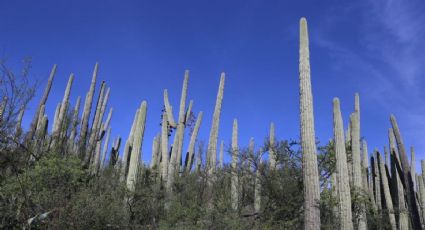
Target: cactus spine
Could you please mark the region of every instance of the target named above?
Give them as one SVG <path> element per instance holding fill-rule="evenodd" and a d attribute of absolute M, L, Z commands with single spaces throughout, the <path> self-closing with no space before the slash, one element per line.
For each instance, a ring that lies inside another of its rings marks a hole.
<path fill-rule="evenodd" d="M 231 166 L 232 170 L 231 179 L 231 202 L 233 210 L 237 210 L 238 208 L 239 196 L 238 190 L 239 186 L 237 170 L 237 165 L 239 152 L 238 143 L 238 124 L 237 119 L 234 119 L 233 123 L 232 138 L 232 161 Z"/>
<path fill-rule="evenodd" d="M 419 212 L 416 201 L 414 190 L 413 183 L 411 175 L 410 168 L 404 144 L 395 116 L 391 114 L 390 118 L 395 138 L 400 156 L 404 180 L 406 186 L 407 204 L 408 202 L 409 213 L 411 217 L 411 222 L 414 229 L 422 229 Z"/>
<path fill-rule="evenodd" d="M 140 107 L 137 119 L 137 122 L 136 127 L 134 131 L 134 137 L 133 141 L 129 167 L 127 179 L 127 187 L 130 191 L 134 192 L 137 179 L 138 172 L 139 166 L 139 161 L 141 157 L 141 149 L 144 135 L 146 118 L 147 110 L 147 105 L 146 101 L 143 101 Z"/>
<path fill-rule="evenodd" d="M 269 157 L 270 169 L 275 169 L 276 165 L 276 161 L 275 146 L 275 126 L 273 122 L 270 125 L 269 144 L 270 144 L 269 149 Z"/>
<path fill-rule="evenodd" d="M 347 159 L 345 145 L 344 133 L 342 117 L 340 109 L 340 103 L 338 98 L 333 98 L 333 125 L 334 143 L 336 163 L 336 189 L 338 192 L 337 201 L 338 199 L 338 207 L 340 222 L 340 229 L 347 229 L 345 230 L 353 229 L 352 217 L 351 206 L 351 197 L 348 176 L 347 163 Z"/>
<path fill-rule="evenodd" d="M 309 43 L 307 26 L 307 22 L 305 18 L 301 18 L 300 23 L 299 73 L 300 85 L 300 109 L 301 131 L 301 145 L 302 151 L 303 171 L 304 193 L 304 229 L 307 230 L 320 229 L 320 210 L 318 206 L 320 199 L 319 181 L 315 137 L 314 123 L 313 100 L 311 85 L 309 53 Z"/>
<path fill-rule="evenodd" d="M 224 88 L 225 80 L 225 72 L 221 73 L 221 74 L 218 92 L 217 95 L 215 107 L 213 116 L 212 125 L 210 132 L 208 145 L 207 154 L 207 167 L 213 171 L 215 167 L 216 166 L 212 164 L 217 160 L 213 160 L 213 159 L 216 155 L 217 147 L 217 143 L 219 128 L 221 109 L 222 105 Z"/>
<path fill-rule="evenodd" d="M 202 120 L 203 114 L 202 110 L 201 112 L 199 112 L 195 126 L 191 136 L 188 149 L 187 162 L 188 162 L 186 168 L 187 166 L 186 170 L 188 173 L 191 169 L 193 160 L 194 159 L 195 145 L 199 130 Z"/>

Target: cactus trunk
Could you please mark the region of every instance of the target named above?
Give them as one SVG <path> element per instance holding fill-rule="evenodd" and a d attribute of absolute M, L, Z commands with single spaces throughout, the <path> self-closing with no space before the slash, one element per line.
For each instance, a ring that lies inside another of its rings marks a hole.
<path fill-rule="evenodd" d="M 273 122 L 270 125 L 269 144 L 270 144 L 269 149 L 269 159 L 270 169 L 274 170 L 276 166 L 276 162 L 275 145 L 275 126 Z"/>
<path fill-rule="evenodd" d="M 97 76 L 99 65 L 100 64 L 96 63 L 94 68 L 90 87 L 86 97 L 83 113 L 81 126 L 80 139 L 82 146 L 84 146 L 86 141 L 88 130 L 88 126 L 91 110 L 96 83 Z"/>
<path fill-rule="evenodd" d="M 389 217 L 390 225 L 392 230 L 397 230 L 396 220 L 395 218 L 393 204 L 390 191 L 387 175 L 385 168 L 384 162 L 379 158 L 381 158 L 379 152 L 377 152 L 377 157 L 380 171 L 380 175 L 383 191 L 386 206 Z"/>
<path fill-rule="evenodd" d="M 203 112 L 199 112 L 195 126 L 190 139 L 188 150 L 187 159 L 186 161 L 188 162 L 186 167 L 186 171 L 189 172 L 190 172 L 192 165 L 194 157 L 195 145 L 201 123 L 202 122 Z"/>
<path fill-rule="evenodd" d="M 239 189 L 238 172 L 237 165 L 239 152 L 238 141 L 238 124 L 237 119 L 234 119 L 233 123 L 232 140 L 232 153 L 231 174 L 231 202 L 233 210 L 237 210 L 238 209 L 239 197 Z"/>

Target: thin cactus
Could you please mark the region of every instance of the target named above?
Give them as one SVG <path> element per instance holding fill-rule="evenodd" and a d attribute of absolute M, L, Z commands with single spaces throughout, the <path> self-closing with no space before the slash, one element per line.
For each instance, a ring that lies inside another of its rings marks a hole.
<path fill-rule="evenodd" d="M 270 169 L 275 169 L 276 165 L 276 161 L 275 144 L 275 126 L 273 122 L 270 125 L 269 143 L 270 144 L 269 149 L 269 159 Z"/>
<path fill-rule="evenodd" d="M 423 175 L 418 175 L 417 178 L 417 182 L 418 184 L 420 197 L 419 202 L 421 209 L 422 219 L 425 220 L 425 187 L 423 177 Z"/>
<path fill-rule="evenodd" d="M 410 167 L 407 156 L 406 151 L 404 144 L 395 116 L 391 114 L 390 118 L 399 154 L 400 154 L 401 163 L 405 185 L 406 185 L 406 192 L 407 200 L 409 211 L 411 218 L 411 222 L 414 229 L 422 229 L 419 212 L 416 201 L 411 173 L 410 171 Z"/>
<path fill-rule="evenodd" d="M 101 132 L 102 133 L 106 131 L 108 127 L 109 127 L 113 112 L 113 108 L 111 107 L 108 113 L 105 123 L 102 125 Z"/>
<path fill-rule="evenodd" d="M 159 155 L 158 153 L 160 150 L 160 136 L 158 135 L 156 135 L 153 140 L 152 147 L 152 152 L 151 157 L 150 168 L 153 169 L 157 167 L 158 159 Z"/>
<path fill-rule="evenodd" d="M 140 107 L 138 115 L 136 129 L 135 127 L 131 154 L 129 168 L 127 178 L 127 187 L 130 191 L 134 192 L 137 179 L 139 164 L 139 163 L 141 156 L 141 149 L 144 135 L 146 118 L 147 110 L 147 105 L 146 101 L 143 101 Z"/>
<path fill-rule="evenodd" d="M 417 187 L 416 174 L 416 164 L 415 155 L 415 151 L 413 146 L 411 146 L 410 151 L 411 153 L 411 157 L 410 168 L 413 184 L 414 189 L 418 188 Z"/>
<path fill-rule="evenodd" d="M 55 113 L 54 116 L 53 124 L 51 128 L 52 128 L 51 131 L 53 134 L 57 128 L 58 123 L 58 119 L 62 105 L 61 103 L 58 103 L 56 107 Z"/>
<path fill-rule="evenodd" d="M 165 110 L 167 114 L 168 120 L 169 125 L 174 128 L 177 127 L 173 114 L 172 108 L 169 102 L 168 95 L 168 91 L 166 88 L 164 91 L 164 102 Z"/>
<path fill-rule="evenodd" d="M 51 88 L 53 82 L 57 67 L 56 63 L 55 66 L 54 64 L 50 73 L 48 81 L 44 90 L 43 96 L 42 97 L 40 101 L 36 111 L 35 111 L 33 119 L 30 125 L 30 128 L 27 134 L 26 139 L 27 142 L 32 139 L 36 131 L 37 125 L 39 118 L 40 111 L 42 106 L 44 106 L 48 98 Z"/>
<path fill-rule="evenodd" d="M 384 146 L 384 159 L 383 161 L 388 168 L 390 164 L 389 163 L 389 159 L 388 150 L 386 146 Z"/>
<path fill-rule="evenodd" d="M 99 63 L 96 63 L 94 68 L 91 82 L 89 90 L 86 96 L 86 98 L 83 113 L 81 124 L 80 140 L 83 146 L 85 143 L 87 137 L 88 131 L 88 127 L 91 110 L 92 106 L 93 98 L 95 90 L 97 75 L 99 67 Z"/>
<path fill-rule="evenodd" d="M 369 183 L 368 185 L 369 177 L 369 172 L 368 168 L 369 164 L 368 149 L 366 140 L 362 140 L 362 163 L 362 180 L 363 188 L 365 191 L 369 191 Z"/>
<path fill-rule="evenodd" d="M 381 192 L 381 182 L 379 169 L 379 165 L 377 157 L 377 153 L 378 152 L 374 151 L 374 155 L 372 159 L 373 166 L 372 168 L 373 172 L 374 184 L 374 191 L 376 206 L 379 213 L 382 209 Z"/>
<path fill-rule="evenodd" d="M 239 185 L 237 169 L 237 165 L 239 152 L 238 141 L 238 124 L 237 119 L 234 119 L 233 123 L 232 140 L 232 161 L 231 166 L 232 170 L 231 177 L 231 201 L 233 211 L 238 209 L 239 197 Z"/>
<path fill-rule="evenodd" d="M 161 130 L 161 152 L 162 160 L 161 164 L 162 169 L 161 174 L 162 180 L 165 181 L 168 179 L 168 167 L 169 163 L 168 148 L 168 131 L 169 133 L 168 126 L 168 117 L 166 112 L 164 111 L 162 115 Z"/>
<path fill-rule="evenodd" d="M 76 103 L 73 110 L 73 115 L 72 120 L 71 131 L 68 142 L 70 147 L 73 147 L 75 142 L 76 134 L 77 136 L 77 128 L 79 120 L 78 120 L 80 104 L 81 102 L 81 98 L 82 97 L 78 96 Z"/>
<path fill-rule="evenodd" d="M 351 198 L 349 182 L 348 178 L 347 161 L 344 134 L 343 124 L 342 117 L 340 109 L 340 103 L 338 98 L 333 98 L 333 125 L 334 143 L 336 163 L 336 186 L 338 202 L 338 207 L 340 222 L 340 229 L 353 229 L 352 217 L 351 206 Z"/>
<path fill-rule="evenodd" d="M 136 128 L 137 123 L 138 115 L 140 111 L 141 110 L 137 109 L 135 114 L 130 132 L 124 148 L 124 153 L 122 157 L 121 166 L 121 173 L 120 177 L 121 181 L 125 180 L 126 177 L 128 172 L 128 165 L 131 153 L 132 146 L 133 142 L 134 131 Z"/>
<path fill-rule="evenodd" d="M 250 171 L 252 168 L 253 161 L 254 159 L 254 152 L 255 146 L 254 146 L 255 144 L 254 139 L 252 136 L 249 141 L 248 154 L 248 170 Z M 223 146 L 220 146 L 220 155 L 221 153 L 222 148 L 221 147 Z M 221 158 L 221 155 L 220 156 Z"/>
<path fill-rule="evenodd" d="M 408 212 L 406 204 L 405 195 L 405 191 L 403 187 L 402 181 L 400 178 L 400 173 L 398 167 L 395 165 L 400 164 L 400 163 L 395 155 L 395 153 L 394 148 L 393 150 L 390 154 L 391 164 L 392 183 L 394 188 L 393 192 L 394 196 L 393 200 L 394 202 L 394 206 L 397 208 L 398 212 L 396 213 L 398 216 L 398 229 L 403 230 L 408 230 L 409 228 L 409 219 Z"/>
<path fill-rule="evenodd" d="M 22 131 L 22 121 L 25 110 L 25 108 L 23 105 L 20 109 L 17 119 L 15 129 L 15 138 L 17 138 L 17 139 L 21 137 Z"/>
<path fill-rule="evenodd" d="M 101 166 L 99 167 L 104 168 L 106 159 L 107 149 L 108 151 L 109 142 L 111 131 L 111 127 L 109 127 L 107 131 L 106 138 L 104 142 L 103 149 L 102 148 L 102 153 Z"/>
<path fill-rule="evenodd" d="M 261 154 L 262 150 L 260 150 L 259 161 L 259 163 L 256 168 L 255 178 L 254 193 L 254 209 L 256 214 L 260 213 L 261 209 L 261 198 L 262 200 L 261 193 L 262 188 L 261 181 L 261 175 L 260 168 L 262 164 L 262 156 Z"/>
<path fill-rule="evenodd" d="M 215 107 L 213 116 L 211 129 L 210 132 L 208 145 L 207 152 L 207 167 L 210 169 L 214 170 L 215 165 L 213 165 L 214 160 L 213 159 L 216 155 L 217 150 L 217 146 L 219 127 L 221 110 L 223 98 L 225 79 L 225 72 L 221 73 L 221 74 L 219 87 L 217 95 Z"/>
<path fill-rule="evenodd" d="M 189 121 L 191 116 L 193 104 L 193 100 L 190 100 L 187 110 L 185 114 L 185 122 L 184 122 L 187 126 L 187 124 Z"/>
<path fill-rule="evenodd" d="M 74 75 L 75 74 L 71 73 L 67 84 L 63 99 L 61 105 L 60 110 L 58 116 L 56 121 L 55 119 L 55 124 L 54 128 L 53 133 L 54 138 L 58 138 L 60 135 L 61 130 L 62 132 L 62 125 L 64 121 L 65 117 L 67 113 L 67 106 L 69 102 L 69 99 L 72 85 L 74 77 Z M 53 141 L 57 141 L 59 140 L 55 140 Z"/>
<path fill-rule="evenodd" d="M 193 159 L 194 158 L 195 146 L 196 141 L 199 131 L 202 120 L 203 114 L 202 110 L 201 112 L 199 112 L 195 126 L 191 136 L 187 153 L 188 153 L 186 159 L 187 157 L 187 162 L 188 162 L 185 170 L 188 172 L 191 170 Z"/>
<path fill-rule="evenodd" d="M 0 105 L 0 124 L 1 124 L 3 120 L 3 116 L 5 111 L 8 99 L 7 95 L 6 97 L 5 95 L 2 100 L 2 103 Z"/>
<path fill-rule="evenodd" d="M 384 163 L 380 158 L 380 154 L 377 151 L 377 155 L 380 172 L 380 176 L 382 185 L 385 202 L 389 218 L 390 225 L 392 230 L 397 230 L 397 226 L 395 217 L 394 212 L 393 204 L 391 196 L 390 189 Z"/>
<path fill-rule="evenodd" d="M 220 144 L 219 155 L 219 164 L 220 168 L 223 168 L 224 164 L 224 143 L 222 140 Z"/>
<path fill-rule="evenodd" d="M 398 149 L 396 145 L 396 142 L 393 129 L 391 128 L 389 128 L 388 133 L 389 142 L 390 150 L 391 154 L 394 150 L 395 154 L 395 156 L 400 163 L 400 159 Z"/>
<path fill-rule="evenodd" d="M 305 18 L 301 18 L 300 23 L 299 71 L 300 87 L 300 99 L 301 143 L 303 167 L 304 197 L 304 229 L 307 230 L 320 229 L 320 211 L 319 207 L 320 197 L 320 193 L 317 158 L 317 152 L 315 140 L 313 101 L 311 85 L 309 53 L 309 43 L 307 26 L 307 22 Z"/>

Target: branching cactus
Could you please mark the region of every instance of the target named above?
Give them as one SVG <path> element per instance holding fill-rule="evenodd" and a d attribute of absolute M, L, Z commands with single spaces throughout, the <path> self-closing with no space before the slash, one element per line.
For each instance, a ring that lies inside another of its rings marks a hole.
<path fill-rule="evenodd" d="M 338 192 L 337 201 L 338 199 L 338 207 L 340 222 L 340 229 L 347 229 L 345 230 L 353 229 L 352 217 L 351 206 L 351 198 L 347 166 L 347 160 L 345 144 L 343 123 L 340 108 L 340 103 L 338 98 L 333 98 L 333 127 L 334 143 L 336 163 L 336 189 Z"/>
<path fill-rule="evenodd" d="M 233 123 L 232 140 L 232 155 L 231 172 L 231 202 L 233 210 L 237 210 L 238 209 L 239 197 L 239 188 L 238 171 L 237 166 L 239 153 L 238 140 L 238 124 L 237 119 L 234 119 Z"/>
<path fill-rule="evenodd" d="M 276 161 L 275 144 L 275 126 L 273 122 L 270 125 L 269 144 L 270 144 L 269 149 L 269 160 L 270 168 L 271 170 L 275 169 L 276 165 Z"/>
<path fill-rule="evenodd" d="M 390 225 L 392 230 L 397 230 L 397 226 L 395 217 L 394 212 L 393 204 L 391 196 L 390 189 L 384 163 L 380 158 L 381 158 L 379 153 L 378 151 L 377 156 L 379 165 L 381 182 L 382 184 L 383 191 L 386 207 L 388 212 Z"/>
<path fill-rule="evenodd" d="M 131 153 L 130 161 L 127 179 L 127 187 L 130 191 L 134 192 L 137 179 L 138 171 L 139 167 L 139 163 L 141 156 L 141 149 L 144 135 L 146 118 L 147 110 L 147 105 L 146 101 L 143 101 L 140 107 L 136 127 L 134 131 L 133 147 Z"/>
<path fill-rule="evenodd" d="M 299 71 L 300 89 L 300 111 L 301 143 L 303 167 L 304 197 L 304 229 L 307 230 L 320 229 L 320 211 L 319 207 L 320 197 L 320 193 L 317 158 L 317 152 L 315 140 L 314 118 L 313 107 L 313 99 L 311 85 L 309 54 L 309 42 L 307 26 L 307 22 L 305 18 L 301 18 L 300 23 Z"/>
<path fill-rule="evenodd" d="M 30 128 L 27 134 L 26 138 L 26 142 L 27 142 L 32 139 L 34 135 L 36 130 L 40 112 L 42 106 L 44 106 L 47 100 L 53 83 L 54 77 L 56 73 L 57 66 L 55 63 L 55 66 L 54 64 L 50 73 L 48 81 L 44 90 L 43 96 L 42 97 L 40 101 L 36 111 L 35 111 L 33 119 L 30 125 Z"/>
<path fill-rule="evenodd" d="M 411 222 L 414 229 L 422 229 L 420 218 L 419 209 L 418 210 L 414 189 L 414 187 L 410 170 L 410 167 L 406 152 L 405 146 L 395 117 L 395 116 L 391 114 L 390 119 L 397 145 L 398 150 L 400 157 L 404 180 L 406 187 L 406 193 L 409 212 L 411 218 Z"/>
<path fill-rule="evenodd" d="M 217 147 L 218 135 L 219 129 L 221 110 L 223 98 L 225 79 L 225 72 L 221 73 L 221 74 L 219 87 L 217 95 L 215 107 L 213 116 L 212 125 L 210 132 L 208 145 L 207 152 L 207 167 L 213 171 L 215 167 L 216 166 L 211 163 L 216 162 L 216 161 L 212 159 L 215 155 L 216 157 Z M 211 170 L 208 171 L 211 172 Z"/>
<path fill-rule="evenodd" d="M 195 149 L 195 145 L 196 141 L 199 131 L 202 120 L 203 114 L 202 110 L 201 112 L 199 112 L 195 125 L 194 129 L 191 136 L 187 153 L 188 153 L 186 158 L 188 159 L 186 161 L 187 163 L 185 171 L 190 172 L 193 162 Z"/>

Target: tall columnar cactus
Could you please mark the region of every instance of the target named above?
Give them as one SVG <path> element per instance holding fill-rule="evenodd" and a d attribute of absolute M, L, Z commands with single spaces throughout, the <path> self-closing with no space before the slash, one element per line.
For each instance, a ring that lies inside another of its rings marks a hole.
<path fill-rule="evenodd" d="M 79 96 L 78 95 L 76 103 L 73 110 L 73 115 L 71 123 L 71 131 L 68 142 L 69 147 L 72 148 L 74 147 L 75 140 L 77 133 L 78 120 L 80 104 L 81 102 L 81 97 Z"/>
<path fill-rule="evenodd" d="M 124 148 L 124 153 L 122 157 L 121 168 L 121 173 L 120 177 L 122 182 L 127 176 L 129 162 L 131 154 L 134 136 L 134 132 L 136 128 L 137 124 L 137 120 L 139 116 L 140 110 L 141 109 L 137 109 L 134 117 L 131 129 Z"/>
<path fill-rule="evenodd" d="M 259 160 L 258 163 L 259 163 L 256 168 L 255 180 L 254 191 L 254 207 L 255 213 L 260 213 L 261 209 L 261 198 L 262 200 L 261 193 L 262 186 L 261 183 L 261 173 L 260 168 L 262 164 L 262 157 L 261 153 L 262 151 L 260 150 Z"/>
<path fill-rule="evenodd" d="M 172 108 L 169 102 L 168 96 L 168 92 L 166 88 L 164 91 L 164 102 L 165 110 L 167 114 L 168 120 L 168 124 L 172 127 L 174 128 L 177 127 L 177 126 L 174 119 L 173 112 Z"/>
<path fill-rule="evenodd" d="M 22 121 L 25 110 L 25 108 L 23 105 L 20 109 L 16 122 L 15 131 L 15 138 L 20 138 L 20 137 L 22 133 Z"/>
<path fill-rule="evenodd" d="M 299 71 L 300 87 L 300 117 L 302 158 L 303 166 L 304 198 L 304 229 L 309 230 L 320 229 L 320 208 L 319 210 L 320 193 L 317 158 L 317 152 L 315 140 L 314 118 L 313 105 L 313 99 L 311 85 L 309 54 L 309 42 L 307 26 L 307 22 L 305 18 L 301 18 L 300 23 Z"/>
<path fill-rule="evenodd" d="M 59 137 L 60 133 L 62 130 L 62 125 L 64 121 L 67 111 L 67 106 L 69 102 L 69 99 L 72 85 L 74 77 L 74 74 L 71 73 L 71 74 L 68 81 L 62 102 L 62 107 L 61 105 L 60 111 L 58 116 L 57 125 L 54 130 L 53 133 L 54 136 Z"/>
<path fill-rule="evenodd" d="M 94 68 L 90 87 L 86 97 L 83 113 L 81 124 L 80 139 L 81 144 L 84 146 L 86 141 L 88 131 L 88 127 L 91 110 L 92 106 L 93 98 L 95 90 L 97 76 L 99 65 L 100 64 L 96 63 Z"/>
<path fill-rule="evenodd" d="M 219 155 L 219 164 L 220 168 L 223 168 L 224 164 L 224 143 L 222 140 L 220 144 Z"/>
<path fill-rule="evenodd" d="M 388 212 L 390 225 L 392 230 L 397 230 L 397 226 L 395 217 L 394 212 L 393 204 L 391 196 L 390 189 L 384 163 L 380 158 L 381 158 L 379 152 L 377 154 L 378 163 L 379 165 L 380 175 L 383 191 L 386 207 Z"/>
<path fill-rule="evenodd" d="M 62 105 L 60 102 L 59 102 L 56 107 L 55 111 L 54 116 L 53 124 L 51 128 L 51 132 L 54 133 L 57 128 L 58 124 L 58 119 Z"/>
<path fill-rule="evenodd" d="M 177 130 L 175 134 L 171 156 L 170 167 L 174 167 L 169 172 L 169 174 L 172 173 L 173 175 L 168 175 L 170 180 L 170 176 L 174 177 L 174 174 L 175 170 L 180 171 L 181 164 L 182 160 L 182 151 L 184 135 L 185 124 L 186 116 L 185 112 L 186 106 L 187 89 L 189 76 L 189 71 L 187 70 L 186 69 L 182 88 L 182 92 L 180 100 L 179 114 L 177 126 Z M 173 178 L 171 178 L 171 183 L 173 183 Z"/>
<path fill-rule="evenodd" d="M 162 180 L 165 181 L 168 179 L 168 167 L 169 163 L 168 146 L 168 117 L 166 112 L 164 111 L 162 115 L 161 130 L 161 154 L 162 158 L 161 167 L 162 167 L 161 174 Z"/>
<path fill-rule="evenodd" d="M 369 177 L 369 169 L 368 171 L 369 164 L 368 149 L 366 140 L 362 140 L 362 149 L 363 153 L 362 157 L 362 180 L 363 188 L 365 191 L 369 191 L 369 183 L 368 185 Z"/>
<path fill-rule="evenodd" d="M 420 193 L 419 199 L 420 197 L 419 203 L 421 208 L 421 212 L 423 220 L 425 220 L 425 187 L 423 177 L 423 175 L 418 175 L 417 177 L 417 181 L 419 189 L 419 195 Z"/>
<path fill-rule="evenodd" d="M 109 127 L 113 112 L 113 108 L 111 107 L 109 111 L 105 122 L 102 126 L 100 134 L 101 133 L 106 132 L 107 128 Z"/>
<path fill-rule="evenodd" d="M 391 114 L 390 119 L 392 126 L 398 149 L 400 156 L 404 180 L 406 186 L 407 204 L 408 202 L 409 213 L 411 218 L 411 222 L 414 229 L 422 229 L 419 212 L 414 191 L 414 187 L 410 170 L 410 166 L 408 160 L 404 144 L 395 116 Z"/>
<path fill-rule="evenodd" d="M 217 95 L 215 107 L 212 122 L 212 126 L 210 132 L 208 145 L 207 154 L 207 167 L 211 169 L 214 169 L 215 165 L 212 165 L 214 156 L 216 156 L 217 148 L 217 143 L 219 128 L 221 110 L 223 98 L 225 79 L 225 75 L 224 71 L 221 75 L 219 87 Z"/>
<path fill-rule="evenodd" d="M 248 171 L 250 172 L 252 170 L 252 166 L 254 159 L 254 152 L 255 146 L 254 146 L 255 144 L 254 139 L 252 136 L 249 141 L 248 154 Z M 220 149 L 221 151 L 221 147 L 220 145 Z"/>
<path fill-rule="evenodd" d="M 54 64 L 50 73 L 49 78 L 42 97 L 40 101 L 36 111 L 35 111 L 33 119 L 30 125 L 30 128 L 27 134 L 26 139 L 27 142 L 32 139 L 35 133 L 37 126 L 37 122 L 38 124 L 40 110 L 43 105 L 45 105 L 46 102 L 48 98 L 54 78 L 56 71 L 57 67 L 56 63 L 55 66 Z"/>
<path fill-rule="evenodd" d="M 381 181 L 379 169 L 379 165 L 377 157 L 377 153 L 378 152 L 374 151 L 374 155 L 372 158 L 373 167 L 372 167 L 374 183 L 374 190 L 375 200 L 378 211 L 379 213 L 382 209 L 381 192 Z"/>
<path fill-rule="evenodd" d="M 383 161 L 388 168 L 390 164 L 389 163 L 389 159 L 388 150 L 386 146 L 384 146 L 384 161 Z"/>
<path fill-rule="evenodd" d="M 147 105 L 146 101 L 143 101 L 140 107 L 138 115 L 136 129 L 135 127 L 131 154 L 129 167 L 127 179 L 127 187 L 130 191 L 134 192 L 137 179 L 138 171 L 139 167 L 139 163 L 141 156 L 141 149 L 144 135 L 146 118 L 147 110 Z"/>
<path fill-rule="evenodd" d="M 102 168 L 104 168 L 105 164 L 106 156 L 108 150 L 109 142 L 111 131 L 111 127 L 109 127 L 106 134 L 106 139 L 105 139 L 103 148 L 102 153 L 101 165 L 99 166 Z"/>
<path fill-rule="evenodd" d="M 6 96 L 4 96 L 0 105 L 0 124 L 1 124 L 3 120 L 3 116 L 5 111 L 8 99 L 8 97 Z"/>
<path fill-rule="evenodd" d="M 347 160 L 345 144 L 343 124 L 342 117 L 340 109 L 340 103 L 338 98 L 333 98 L 333 127 L 334 143 L 336 163 L 336 189 L 338 192 L 337 201 L 338 199 L 338 207 L 340 222 L 340 229 L 353 229 L 352 217 L 351 206 L 351 198 L 347 166 Z"/>
<path fill-rule="evenodd" d="M 411 157 L 410 168 L 413 184 L 414 189 L 418 188 L 417 187 L 416 174 L 416 166 L 415 153 L 414 148 L 412 145 L 410 149 L 411 153 Z"/>
<path fill-rule="evenodd" d="M 275 144 L 275 126 L 273 122 L 270 125 L 269 144 L 270 144 L 269 149 L 269 157 L 270 169 L 275 169 L 276 165 L 276 161 Z"/>
<path fill-rule="evenodd" d="M 237 165 L 239 152 L 238 141 L 238 124 L 237 119 L 234 119 L 233 123 L 232 140 L 232 161 L 231 166 L 232 170 L 231 177 L 231 202 L 233 210 L 237 210 L 238 208 L 239 196 L 239 189 L 238 172 Z"/>
<path fill-rule="evenodd" d="M 158 135 L 156 135 L 153 140 L 152 146 L 152 150 L 150 166 L 151 169 L 155 169 L 158 165 L 157 166 L 158 160 L 159 156 L 160 157 L 158 153 L 159 153 L 160 149 L 160 136 Z"/>
<path fill-rule="evenodd" d="M 397 146 L 396 147 L 396 142 L 393 129 L 391 128 L 389 128 L 388 133 L 389 143 L 390 149 L 390 153 L 395 152 L 395 156 L 400 163 L 400 159 Z"/>
<path fill-rule="evenodd" d="M 190 172 L 192 165 L 194 157 L 195 147 L 196 140 L 198 135 L 200 126 L 202 121 L 203 114 L 202 110 L 198 115 L 190 140 L 188 149 L 187 154 L 188 152 L 186 159 L 187 157 L 187 163 L 185 171 Z"/>
<path fill-rule="evenodd" d="M 398 159 L 395 155 L 395 151 L 391 151 L 390 154 L 391 163 L 391 167 L 392 183 L 394 187 L 394 196 L 393 200 L 394 202 L 394 206 L 397 207 L 398 213 L 398 228 L 401 230 L 408 230 L 409 228 L 409 218 L 405 197 L 405 191 L 403 187 L 402 181 L 400 178 L 400 174 L 399 170 L 396 165 L 396 164 L 400 164 L 399 160 Z"/>

